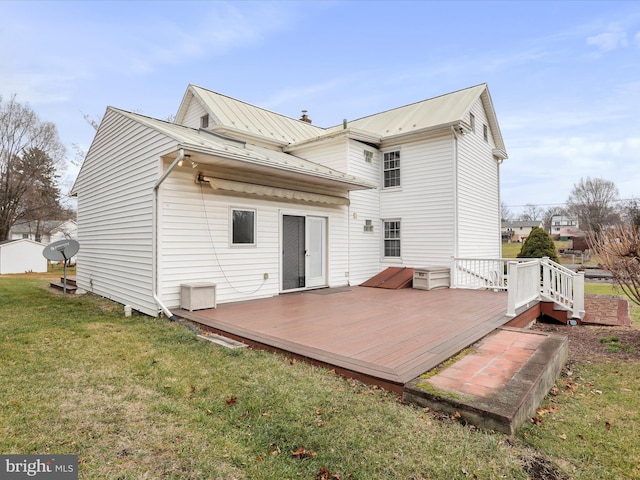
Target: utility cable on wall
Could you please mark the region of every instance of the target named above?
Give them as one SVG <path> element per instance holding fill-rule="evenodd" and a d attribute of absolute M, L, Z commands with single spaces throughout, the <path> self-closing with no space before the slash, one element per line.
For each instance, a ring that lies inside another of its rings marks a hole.
<path fill-rule="evenodd" d="M 266 279 L 263 279 L 262 283 L 254 290 L 250 292 L 245 292 L 241 291 L 234 287 L 230 279 L 225 272 L 218 255 L 215 247 L 215 243 L 212 232 L 207 213 L 206 205 L 202 183 L 199 183 L 202 203 L 205 220 L 215 260 L 219 269 L 226 281 L 230 288 L 237 293 L 244 295 L 251 295 L 259 291 L 266 283 Z"/>

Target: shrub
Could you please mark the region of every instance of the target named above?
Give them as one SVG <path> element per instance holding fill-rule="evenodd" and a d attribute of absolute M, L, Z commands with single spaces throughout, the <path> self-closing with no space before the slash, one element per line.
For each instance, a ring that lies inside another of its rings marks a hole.
<path fill-rule="evenodd" d="M 543 229 L 535 226 L 525 241 L 517 258 L 539 258 L 548 257 L 555 262 L 559 262 L 557 252 L 551 236 Z"/>

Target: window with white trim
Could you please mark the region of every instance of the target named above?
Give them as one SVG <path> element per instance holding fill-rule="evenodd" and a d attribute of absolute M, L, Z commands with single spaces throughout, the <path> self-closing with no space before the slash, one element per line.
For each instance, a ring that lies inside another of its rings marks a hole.
<path fill-rule="evenodd" d="M 400 186 L 400 150 L 393 151 L 384 153 L 384 163 L 383 167 L 384 183 L 384 188 L 388 188 Z"/>
<path fill-rule="evenodd" d="M 372 220 L 365 220 L 364 231 L 364 232 L 371 233 L 374 231 Z"/>
<path fill-rule="evenodd" d="M 395 219 L 395 220 L 383 220 L 384 232 L 384 257 L 400 258 L 401 254 L 400 225 L 400 220 Z"/>
<path fill-rule="evenodd" d="M 472 113 L 470 113 L 469 116 L 470 123 L 470 127 L 472 132 L 475 132 L 475 115 Z"/>
<path fill-rule="evenodd" d="M 200 117 L 200 128 L 208 128 L 209 126 L 209 116 L 210 115 L 206 114 Z"/>
<path fill-rule="evenodd" d="M 231 221 L 232 225 L 231 232 L 231 245 L 243 245 L 248 246 L 255 245 L 256 231 L 256 211 L 251 209 L 241 209 L 231 208 Z"/>
<path fill-rule="evenodd" d="M 485 142 L 488 142 L 488 127 L 485 123 L 483 126 L 483 137 Z"/>
<path fill-rule="evenodd" d="M 364 158 L 366 163 L 372 163 L 373 156 L 373 152 L 368 150 L 364 150 Z"/>

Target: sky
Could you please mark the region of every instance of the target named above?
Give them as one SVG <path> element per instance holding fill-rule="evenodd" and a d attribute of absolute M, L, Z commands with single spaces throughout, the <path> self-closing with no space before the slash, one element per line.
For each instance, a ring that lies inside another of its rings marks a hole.
<path fill-rule="evenodd" d="M 544 209 L 563 205 L 580 179 L 599 178 L 614 182 L 622 199 L 640 197 L 640 1 L 447 1 L 354 1 L 216 2 L 128 1 L 112 2 L 0 1 L 0 96 L 5 100 L 15 95 L 18 102 L 29 105 L 42 120 L 54 123 L 68 151 L 62 191 L 68 192 L 76 175 L 74 145 L 88 150 L 95 132 L 84 117 L 98 122 L 108 105 L 166 120 L 176 113 L 189 83 L 295 118 L 305 109 L 315 125 L 327 127 L 341 123 L 343 118 L 354 119 L 487 82 L 509 157 L 501 166 L 501 200 L 516 216 L 527 203 Z"/>

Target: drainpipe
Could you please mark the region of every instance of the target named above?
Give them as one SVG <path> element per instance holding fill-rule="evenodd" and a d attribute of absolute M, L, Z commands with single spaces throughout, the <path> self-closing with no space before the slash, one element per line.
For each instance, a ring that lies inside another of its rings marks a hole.
<path fill-rule="evenodd" d="M 152 261 L 153 273 L 152 277 L 153 285 L 153 297 L 157 304 L 168 318 L 173 321 L 177 321 L 180 319 L 172 313 L 164 304 L 159 297 L 158 292 L 159 281 L 158 268 L 158 226 L 158 216 L 159 208 L 158 204 L 159 198 L 159 187 L 177 165 L 184 157 L 184 151 L 181 147 L 177 156 L 168 168 L 163 173 L 153 187 L 154 192 L 153 213 L 152 220 L 153 242 Z"/>

